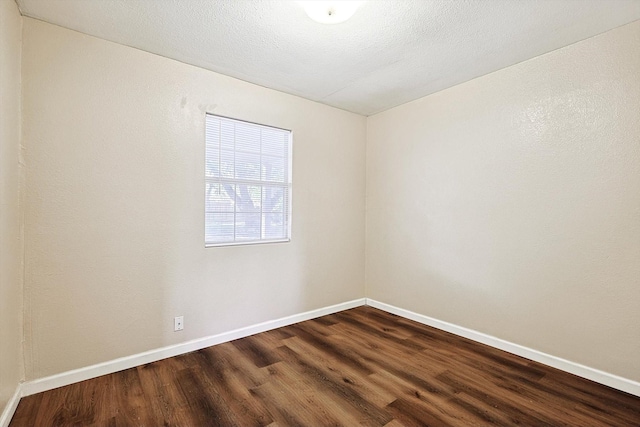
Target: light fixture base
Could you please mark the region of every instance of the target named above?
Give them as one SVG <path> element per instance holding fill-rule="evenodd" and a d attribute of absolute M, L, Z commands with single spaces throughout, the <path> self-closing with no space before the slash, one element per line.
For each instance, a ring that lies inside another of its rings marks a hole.
<path fill-rule="evenodd" d="M 305 11 L 309 17 L 315 21 L 325 24 L 336 24 L 341 23 L 349 19 L 364 2 L 360 0 L 308 0 L 306 1 L 300 1 Z"/>

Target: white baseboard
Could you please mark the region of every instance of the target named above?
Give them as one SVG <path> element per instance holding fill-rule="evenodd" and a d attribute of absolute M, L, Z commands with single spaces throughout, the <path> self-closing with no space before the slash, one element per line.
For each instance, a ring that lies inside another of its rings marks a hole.
<path fill-rule="evenodd" d="M 123 370 L 212 346 L 259 333 L 304 321 L 356 307 L 365 305 L 365 298 L 354 300 L 262 323 L 211 336 L 206 337 L 137 354 L 120 358 L 113 360 L 23 383 L 21 387 L 21 396 L 26 396 Z"/>
<path fill-rule="evenodd" d="M 548 354 L 473 330 L 397 307 L 371 299 L 367 298 L 366 305 L 448 332 L 485 344 L 490 346 L 561 370 L 593 381 L 640 397 L 640 382 L 635 381 L 599 370 Z"/>
<path fill-rule="evenodd" d="M 22 395 L 21 388 L 21 384 L 18 384 L 15 392 L 11 398 L 7 403 L 4 409 L 0 415 L 0 427 L 8 427 L 11 420 L 17 408 L 19 402 Z"/>
<path fill-rule="evenodd" d="M 18 405 L 20 398 L 26 396 L 123 370 L 208 347 L 285 326 L 364 305 L 368 305 L 375 308 L 485 344 L 611 387 L 640 397 L 640 383 L 516 344 L 470 329 L 446 322 L 367 298 L 362 298 L 246 327 L 223 333 L 149 351 L 23 383 L 19 385 L 13 397 L 7 404 L 0 417 L 0 427 L 7 427 Z"/>

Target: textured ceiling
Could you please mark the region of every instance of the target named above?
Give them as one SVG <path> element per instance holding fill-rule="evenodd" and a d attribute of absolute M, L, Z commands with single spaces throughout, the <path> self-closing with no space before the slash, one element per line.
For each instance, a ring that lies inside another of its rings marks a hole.
<path fill-rule="evenodd" d="M 81 32 L 171 58 L 264 86 L 365 115 L 370 115 L 598 34 L 640 18 L 640 0 L 368 0 L 348 22 L 334 25 L 323 25 L 310 20 L 297 1 L 251 0 L 16 0 L 23 14 Z"/>

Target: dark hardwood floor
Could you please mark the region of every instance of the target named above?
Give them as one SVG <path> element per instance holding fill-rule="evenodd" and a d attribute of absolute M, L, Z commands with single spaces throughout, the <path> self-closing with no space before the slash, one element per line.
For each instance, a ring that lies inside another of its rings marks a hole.
<path fill-rule="evenodd" d="M 483 345 L 368 307 L 354 309 L 286 327 L 23 398 L 20 402 L 10 426 L 283 426 L 444 426 L 448 425 L 607 426 L 640 426 L 640 398 L 595 383 Z"/>

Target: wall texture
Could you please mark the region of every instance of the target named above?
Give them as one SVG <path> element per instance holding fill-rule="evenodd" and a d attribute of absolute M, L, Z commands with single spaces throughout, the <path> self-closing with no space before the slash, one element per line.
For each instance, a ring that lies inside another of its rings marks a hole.
<path fill-rule="evenodd" d="M 640 382 L 640 158 L 640 21 L 603 34 L 368 118 L 367 171 L 366 296 Z"/>
<path fill-rule="evenodd" d="M 11 395 L 15 393 L 18 384 L 22 377 L 22 248 L 21 211 L 19 197 L 20 175 L 20 87 L 22 18 L 14 1 L 0 1 L 0 415 Z"/>
<path fill-rule="evenodd" d="M 31 19 L 25 18 L 23 53 L 23 124 L 27 163 L 25 299 L 26 377 L 33 379 L 342 302 L 364 297 L 365 118 L 346 112 Z M 293 204 L 292 243 L 204 249 L 204 123 L 205 111 L 293 130 Z M 173 316 L 185 315 L 185 331 L 173 333 Z"/>

